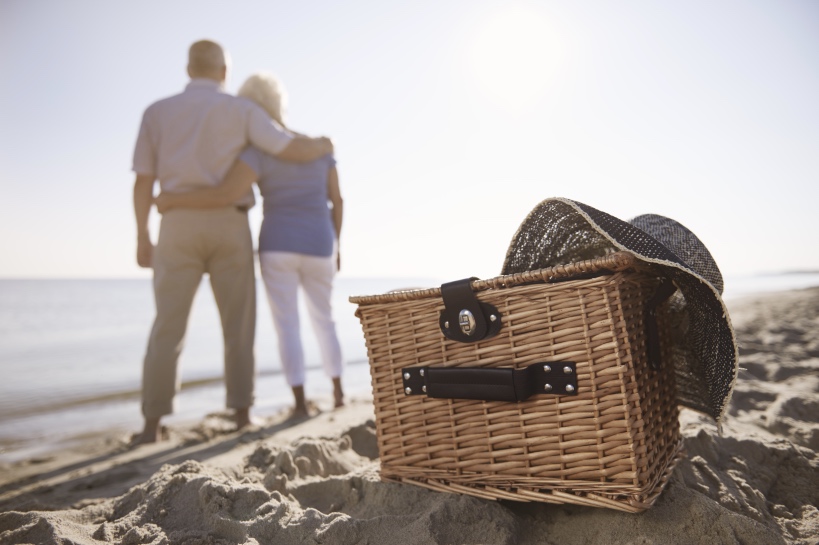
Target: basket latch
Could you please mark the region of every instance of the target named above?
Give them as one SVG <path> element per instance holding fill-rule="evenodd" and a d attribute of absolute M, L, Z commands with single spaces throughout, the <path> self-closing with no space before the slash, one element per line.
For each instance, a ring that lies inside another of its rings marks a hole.
<path fill-rule="evenodd" d="M 465 343 L 471 343 L 490 338 L 496 335 L 501 329 L 501 315 L 493 305 L 479 301 L 471 287 L 471 282 L 478 279 L 473 277 L 443 284 L 441 288 L 441 293 L 445 306 L 445 310 L 441 312 L 439 323 L 442 332 L 448 339 Z"/>

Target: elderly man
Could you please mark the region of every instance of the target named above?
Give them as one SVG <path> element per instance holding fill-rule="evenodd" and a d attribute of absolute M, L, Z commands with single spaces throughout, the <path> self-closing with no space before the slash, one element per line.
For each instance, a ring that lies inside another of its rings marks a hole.
<path fill-rule="evenodd" d="M 210 210 L 174 209 L 163 215 L 156 247 L 152 246 L 148 226 L 154 183 L 158 178 L 162 192 L 184 192 L 199 187 L 217 185 L 243 149 L 250 144 L 282 159 L 297 162 L 314 160 L 334 150 L 328 138 L 311 138 L 287 132 L 251 101 L 226 94 L 222 89 L 227 73 L 226 57 L 222 47 L 211 41 L 199 41 L 190 46 L 188 72 L 191 79 L 183 93 L 155 102 L 145 110 L 135 149 L 133 169 L 136 174 L 133 197 L 137 228 L 137 263 L 143 267 L 153 267 L 156 317 L 151 331 L 143 366 L 142 407 L 145 424 L 139 443 L 155 442 L 160 438 L 160 418 L 173 412 L 174 396 L 178 389 L 177 362 L 182 349 L 190 308 L 203 274 L 208 273 L 221 318 L 224 340 L 226 406 L 235 410 L 237 427 L 241 428 L 250 423 L 249 410 L 254 400 L 255 277 L 251 235 L 246 212 L 254 203 L 252 191 L 231 206 Z"/>

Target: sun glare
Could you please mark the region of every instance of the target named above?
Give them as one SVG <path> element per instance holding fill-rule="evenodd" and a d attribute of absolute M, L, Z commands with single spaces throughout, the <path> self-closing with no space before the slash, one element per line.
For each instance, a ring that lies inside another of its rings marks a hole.
<path fill-rule="evenodd" d="M 471 49 L 471 64 L 480 88 L 502 104 L 513 109 L 525 106 L 543 94 L 553 77 L 558 59 L 556 39 L 545 17 L 534 10 L 520 7 L 510 7 L 487 16 L 477 27 Z"/>

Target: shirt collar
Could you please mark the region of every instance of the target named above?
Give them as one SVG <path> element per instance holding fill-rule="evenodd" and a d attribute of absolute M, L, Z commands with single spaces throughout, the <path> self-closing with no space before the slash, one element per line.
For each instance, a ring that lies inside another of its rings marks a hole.
<path fill-rule="evenodd" d="M 222 87 L 221 83 L 216 81 L 212 79 L 204 78 L 192 78 L 186 87 L 185 90 L 201 89 L 205 90 L 222 91 Z"/>

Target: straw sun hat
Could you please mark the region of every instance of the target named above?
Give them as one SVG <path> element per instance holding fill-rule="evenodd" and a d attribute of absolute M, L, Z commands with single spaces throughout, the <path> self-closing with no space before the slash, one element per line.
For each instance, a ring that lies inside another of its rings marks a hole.
<path fill-rule="evenodd" d="M 651 214 L 643 215 L 626 222 L 582 203 L 560 198 L 543 200 L 529 214 L 513 237 L 503 267 L 502 274 L 511 274 L 599 257 L 614 251 L 626 251 L 647 264 L 660 275 L 671 280 L 678 289 L 671 299 L 672 333 L 672 358 L 677 380 L 677 395 L 679 404 L 707 414 L 719 421 L 726 411 L 736 377 L 738 352 L 735 337 L 725 305 L 721 298 L 723 279 L 715 261 L 703 243 L 686 227 L 667 217 Z"/>

